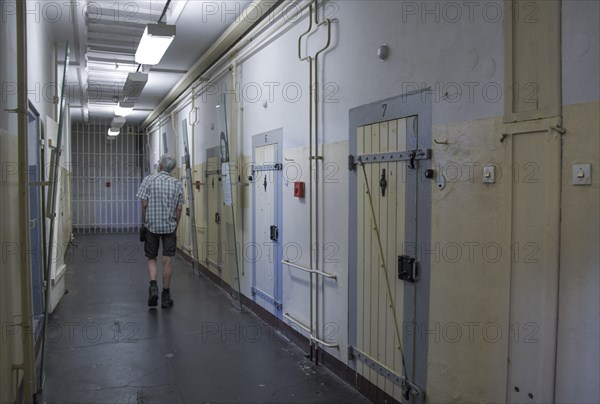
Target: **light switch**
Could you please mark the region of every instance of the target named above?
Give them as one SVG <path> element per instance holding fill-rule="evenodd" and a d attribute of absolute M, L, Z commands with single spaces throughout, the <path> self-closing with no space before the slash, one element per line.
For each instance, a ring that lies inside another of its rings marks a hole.
<path fill-rule="evenodd" d="M 483 181 L 484 183 L 493 184 L 496 182 L 496 178 L 495 167 L 494 165 L 488 165 L 483 167 Z"/>
<path fill-rule="evenodd" d="M 573 165 L 572 178 L 572 185 L 591 185 L 591 164 L 579 164 Z"/>

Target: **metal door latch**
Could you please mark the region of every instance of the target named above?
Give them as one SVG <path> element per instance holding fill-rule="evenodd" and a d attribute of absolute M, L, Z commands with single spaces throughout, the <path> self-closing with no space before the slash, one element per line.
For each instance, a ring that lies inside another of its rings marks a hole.
<path fill-rule="evenodd" d="M 416 154 L 414 151 L 410 151 L 409 154 L 409 159 L 408 168 L 413 169 L 415 169 L 415 160 Z"/>
<path fill-rule="evenodd" d="M 417 279 L 418 274 L 417 267 L 417 263 L 415 258 L 406 255 L 402 255 L 398 257 L 398 278 L 404 281 L 414 283 Z"/>
<path fill-rule="evenodd" d="M 387 169 L 383 169 L 382 172 L 380 182 L 379 184 L 381 189 L 382 195 L 382 197 L 385 197 L 385 192 L 387 187 L 386 170 Z"/>
<path fill-rule="evenodd" d="M 270 227 L 270 240 L 274 241 L 278 241 L 278 227 L 274 225 L 273 225 L 271 226 Z"/>

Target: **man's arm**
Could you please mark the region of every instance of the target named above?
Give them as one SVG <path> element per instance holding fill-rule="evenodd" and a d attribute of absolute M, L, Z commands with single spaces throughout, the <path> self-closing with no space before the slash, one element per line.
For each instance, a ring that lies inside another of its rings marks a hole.
<path fill-rule="evenodd" d="M 182 212 L 182 205 L 180 204 L 178 204 L 176 212 L 177 227 L 178 227 L 180 220 Z"/>
<path fill-rule="evenodd" d="M 148 205 L 148 200 L 145 200 L 145 199 L 141 201 L 142 213 L 142 225 L 145 225 L 146 223 L 146 216 Z"/>
<path fill-rule="evenodd" d="M 178 227 L 180 220 L 182 212 L 183 206 L 183 188 L 181 184 L 182 183 L 178 183 L 179 187 L 179 191 L 177 197 L 177 204 L 176 213 L 177 227 Z"/>

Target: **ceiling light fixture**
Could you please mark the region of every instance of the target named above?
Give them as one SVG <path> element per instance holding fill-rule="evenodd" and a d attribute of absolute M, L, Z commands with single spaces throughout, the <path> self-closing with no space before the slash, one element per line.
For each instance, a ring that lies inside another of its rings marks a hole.
<path fill-rule="evenodd" d="M 155 65 L 159 63 L 175 36 L 176 30 L 176 26 L 162 23 L 156 24 L 147 24 L 135 55 L 135 62 L 144 65 Z"/>
<path fill-rule="evenodd" d="M 134 98 L 139 97 L 142 91 L 148 80 L 148 73 L 143 73 L 137 72 L 135 73 L 129 73 L 126 80 L 123 90 L 123 94 L 122 94 L 124 98 Z"/>
<path fill-rule="evenodd" d="M 119 129 L 124 126 L 126 122 L 126 118 L 124 117 L 116 117 L 112 119 L 111 128 L 114 129 Z"/>
<path fill-rule="evenodd" d="M 115 137 L 113 136 L 118 136 L 120 133 L 120 129 L 118 128 L 112 128 L 112 127 L 108 129 L 108 136 Z"/>
<path fill-rule="evenodd" d="M 134 103 L 132 102 L 119 102 L 115 108 L 114 113 L 115 111 L 115 115 L 122 117 L 126 117 L 127 116 L 132 112 L 134 107 Z"/>

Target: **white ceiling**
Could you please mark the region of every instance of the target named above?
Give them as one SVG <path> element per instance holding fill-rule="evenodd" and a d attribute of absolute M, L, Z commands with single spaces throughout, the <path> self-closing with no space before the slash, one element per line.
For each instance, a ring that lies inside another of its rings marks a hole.
<path fill-rule="evenodd" d="M 97 119 L 111 119 L 114 115 L 114 107 L 120 95 L 128 73 L 136 71 L 138 66 L 134 61 L 134 54 L 146 24 L 157 22 L 168 0 L 137 0 L 133 1 L 97 0 L 71 0 L 73 18 L 51 26 L 51 35 L 56 42 L 70 40 L 70 60 L 67 75 L 67 98 L 71 105 L 72 118 L 76 121 L 85 121 Z M 176 25 L 177 32 L 174 41 L 159 64 L 149 67 L 149 79 L 140 96 L 135 102 L 134 112 L 126 118 L 129 125 L 140 124 L 153 110 L 190 68 L 225 31 L 251 2 L 251 0 L 224 1 L 220 2 L 199 0 L 172 0 L 162 21 Z M 59 61 L 64 61 L 64 46 L 59 53 Z"/>

